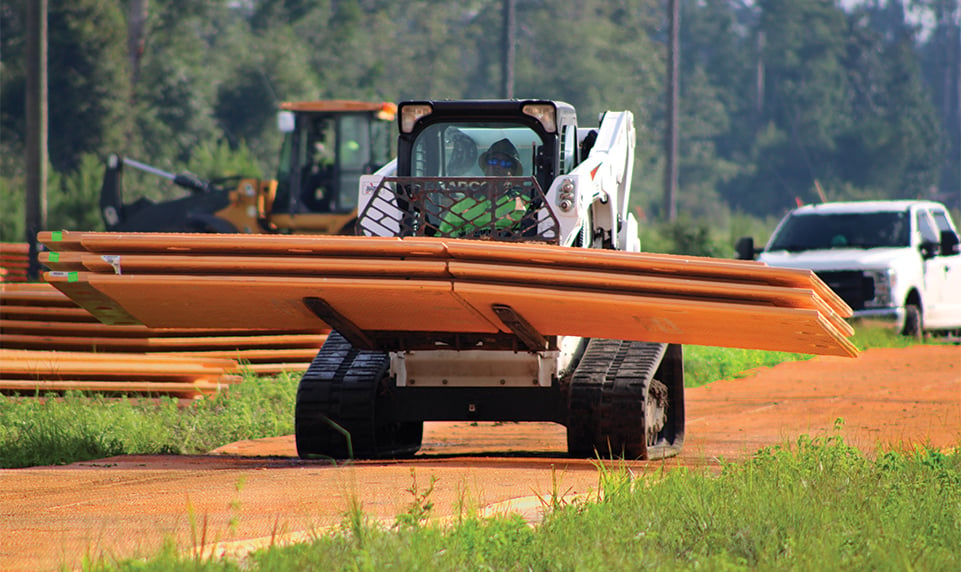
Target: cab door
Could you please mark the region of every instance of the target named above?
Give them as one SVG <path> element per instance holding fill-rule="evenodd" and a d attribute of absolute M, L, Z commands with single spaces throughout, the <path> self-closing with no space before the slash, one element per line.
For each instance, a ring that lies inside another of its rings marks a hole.
<path fill-rule="evenodd" d="M 940 252 L 933 260 L 932 269 L 926 271 L 938 274 L 938 278 L 941 295 L 936 314 L 929 323 L 930 327 L 953 328 L 961 328 L 961 254 L 954 252 Z M 938 208 L 931 208 L 930 213 L 939 237 L 944 232 L 957 233 L 945 211 Z"/>
<path fill-rule="evenodd" d="M 961 295 L 961 287 L 954 283 L 961 279 L 956 266 L 957 255 L 942 255 L 937 245 L 940 243 L 940 231 L 929 208 L 921 208 L 916 211 L 917 228 L 921 236 L 921 254 L 923 258 L 923 277 L 925 292 L 922 301 L 924 308 L 924 329 L 936 329 L 950 326 L 952 307 L 958 305 L 955 299 Z"/>

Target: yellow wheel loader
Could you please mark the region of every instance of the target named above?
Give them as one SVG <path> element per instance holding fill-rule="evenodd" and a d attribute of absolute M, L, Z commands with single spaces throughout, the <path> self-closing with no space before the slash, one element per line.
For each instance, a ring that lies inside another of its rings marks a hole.
<path fill-rule="evenodd" d="M 281 150 L 277 178 L 271 181 L 237 176 L 208 182 L 190 173 L 170 173 L 133 159 L 115 154 L 108 157 L 100 198 L 101 213 L 107 231 L 124 232 L 282 233 L 352 234 L 355 219 L 358 182 L 361 176 L 376 171 L 394 157 L 393 129 L 396 107 L 393 103 L 332 100 L 282 103 L 278 115 L 278 126 L 285 134 Z M 144 197 L 124 203 L 123 190 L 123 167 L 133 168 L 167 179 L 190 192 L 186 197 L 156 203 Z"/>

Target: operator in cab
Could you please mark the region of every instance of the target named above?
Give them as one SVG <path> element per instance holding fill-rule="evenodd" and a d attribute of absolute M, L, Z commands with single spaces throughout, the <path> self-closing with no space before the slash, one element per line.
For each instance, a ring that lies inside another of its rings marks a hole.
<path fill-rule="evenodd" d="M 523 170 L 518 151 L 509 139 L 505 138 L 492 144 L 485 152 L 481 154 L 478 160 L 479 166 L 486 176 L 523 176 Z"/>

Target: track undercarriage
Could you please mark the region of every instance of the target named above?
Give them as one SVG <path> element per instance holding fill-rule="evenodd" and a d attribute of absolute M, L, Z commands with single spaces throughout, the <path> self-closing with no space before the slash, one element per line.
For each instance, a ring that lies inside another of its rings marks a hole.
<path fill-rule="evenodd" d="M 302 458 L 399 458 L 412 456 L 420 448 L 424 421 L 551 421 L 567 426 L 569 455 L 580 457 L 621 457 L 635 459 L 652 459 L 672 456 L 681 449 L 684 431 L 683 370 L 680 345 L 599 339 L 581 340 L 569 363 L 546 386 L 516 387 L 455 386 L 439 387 L 398 386 L 396 377 L 390 375 L 390 352 L 357 348 L 340 333 L 333 331 L 302 379 L 298 389 L 295 419 L 297 449 Z"/>

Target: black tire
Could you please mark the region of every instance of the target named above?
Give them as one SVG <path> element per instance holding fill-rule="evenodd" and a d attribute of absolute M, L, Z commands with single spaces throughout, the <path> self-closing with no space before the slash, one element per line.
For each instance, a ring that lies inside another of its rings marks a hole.
<path fill-rule="evenodd" d="M 390 421 L 390 397 L 388 379 L 389 356 L 385 353 L 356 349 L 336 331 L 332 331 L 298 386 L 295 410 L 295 437 L 298 453 L 301 458 L 332 458 L 336 459 L 365 458 L 400 458 L 412 456 L 421 446 L 424 422 L 408 422 Z"/>
<path fill-rule="evenodd" d="M 905 306 L 905 316 L 904 323 L 901 334 L 920 341 L 923 337 L 923 312 L 919 305 L 915 304 L 909 304 Z"/>

